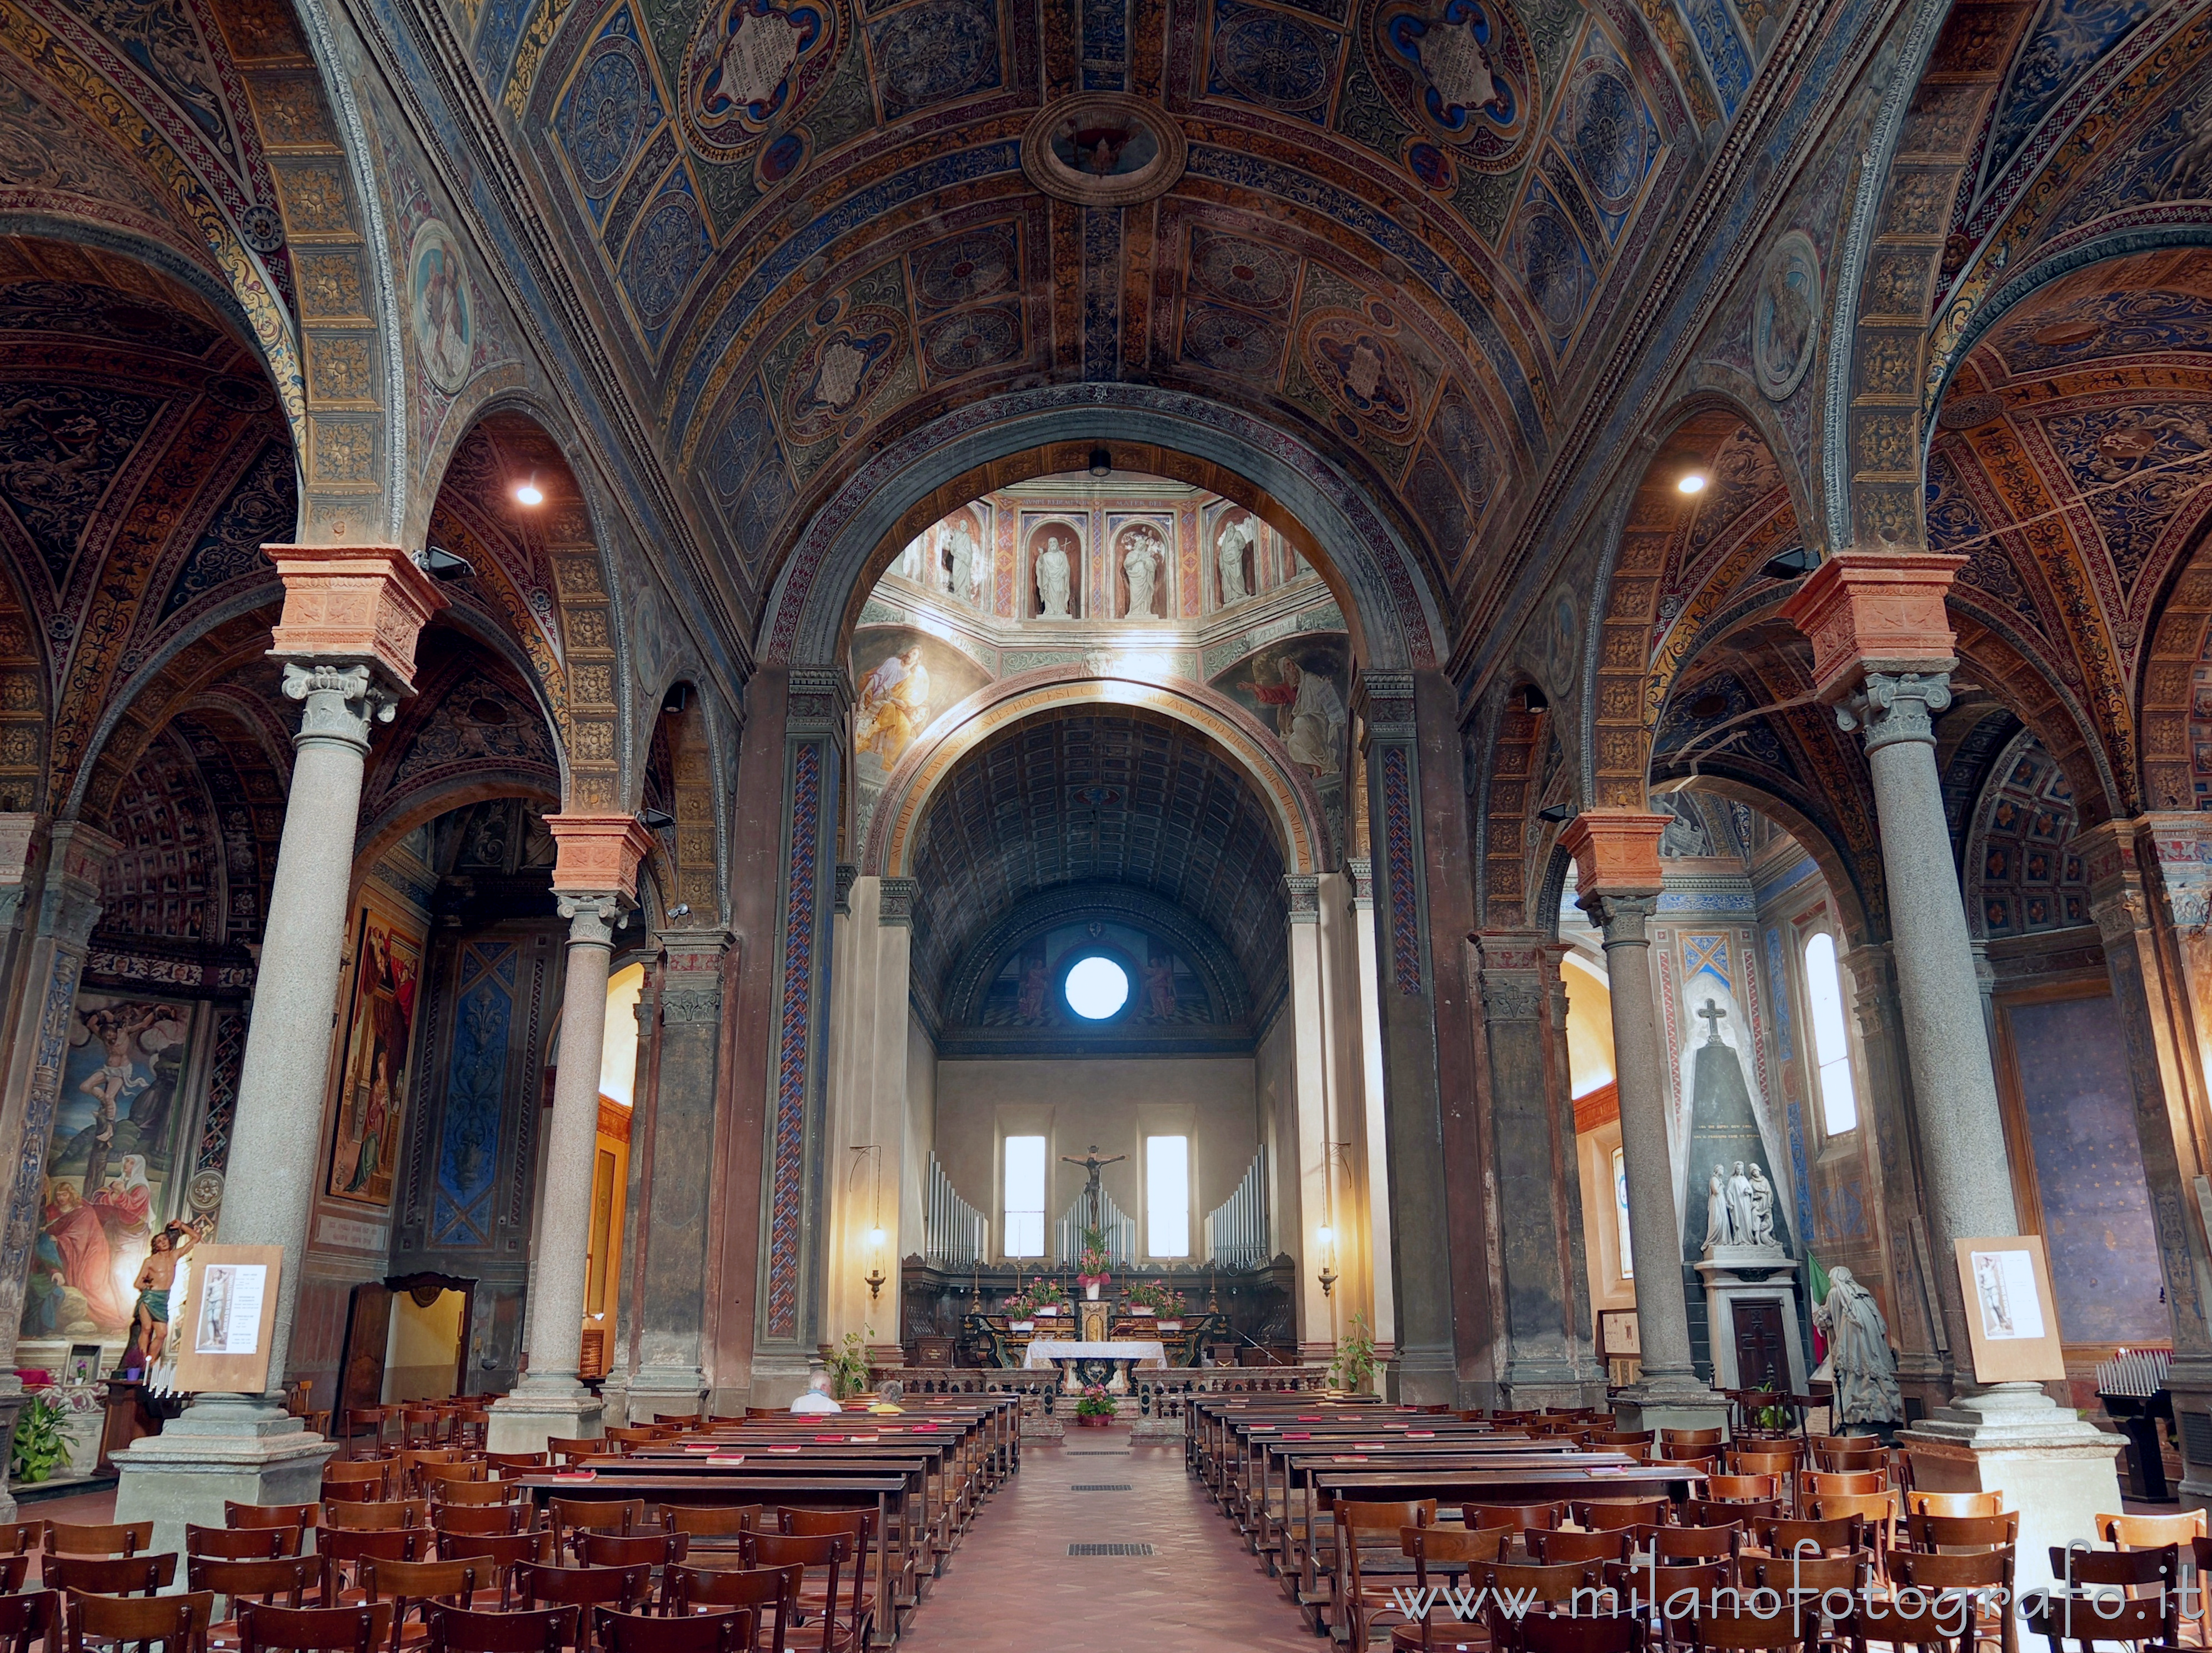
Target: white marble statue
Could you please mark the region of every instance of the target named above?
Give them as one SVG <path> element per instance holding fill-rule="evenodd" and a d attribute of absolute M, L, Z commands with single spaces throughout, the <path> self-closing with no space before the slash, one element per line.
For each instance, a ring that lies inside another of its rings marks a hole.
<path fill-rule="evenodd" d="M 1749 1167 L 1751 1222 L 1747 1242 L 1752 1245 L 1773 1246 L 1777 1244 L 1773 1223 L 1774 1188 L 1759 1165 L 1755 1163 Z"/>
<path fill-rule="evenodd" d="M 1042 606 L 1042 617 L 1049 620 L 1070 620 L 1071 563 L 1063 539 L 1056 535 L 1050 537 L 1036 559 L 1036 581 Z"/>
<path fill-rule="evenodd" d="M 930 535 L 927 530 L 906 544 L 898 562 L 897 570 L 902 577 L 918 584 L 922 582 L 922 575 Z"/>
<path fill-rule="evenodd" d="M 1126 537 L 1123 564 L 1129 591 L 1127 617 L 1157 618 L 1155 599 L 1160 564 L 1161 542 L 1148 531 L 1139 530 Z"/>
<path fill-rule="evenodd" d="M 1727 1195 L 1735 1244 L 1749 1244 L 1752 1230 L 1752 1185 L 1747 1174 L 1744 1162 L 1736 1161 L 1727 1182 Z"/>
<path fill-rule="evenodd" d="M 951 555 L 951 593 L 957 599 L 972 603 L 976 546 L 975 537 L 963 521 L 954 526 L 946 538 Z"/>
<path fill-rule="evenodd" d="M 1217 559 L 1219 573 L 1222 605 L 1226 606 L 1252 595 L 1245 586 L 1243 561 L 1244 550 L 1254 544 L 1256 536 L 1252 519 L 1248 514 L 1223 528 L 1217 544 Z"/>
<path fill-rule="evenodd" d="M 1704 1243 L 1708 1248 L 1734 1243 L 1732 1218 L 1725 1188 L 1726 1174 L 1724 1165 L 1716 1163 L 1709 1185 L 1708 1210 L 1708 1226 Z"/>
<path fill-rule="evenodd" d="M 1827 1340 L 1827 1357 L 1823 1366 L 1832 1385 L 1836 1419 L 1840 1423 L 1893 1422 L 1904 1418 L 1904 1407 L 1895 1374 L 1895 1360 L 1881 1309 L 1869 1291 L 1857 1284 L 1850 1268 L 1839 1266 L 1830 1272 L 1828 1295 L 1811 1309 L 1814 1324 Z"/>

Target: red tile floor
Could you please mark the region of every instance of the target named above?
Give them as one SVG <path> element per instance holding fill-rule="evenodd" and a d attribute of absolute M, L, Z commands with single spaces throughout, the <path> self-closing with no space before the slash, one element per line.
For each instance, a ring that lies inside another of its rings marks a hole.
<path fill-rule="evenodd" d="M 1304 1630 L 1298 1613 L 1185 1468 L 1181 1442 L 1131 1446 L 1126 1429 L 1070 1433 L 1067 1443 L 1025 1443 L 1020 1472 L 989 1501 L 909 1623 L 902 1653 L 1024 1653 L 1043 1645 L 1058 1653 L 1312 1653 L 1319 1643 Z M 1149 1542 L 1151 1558 L 1068 1556 L 1074 1542 Z M 1127 1482 L 1127 1492 L 1073 1492 L 1071 1486 Z"/>

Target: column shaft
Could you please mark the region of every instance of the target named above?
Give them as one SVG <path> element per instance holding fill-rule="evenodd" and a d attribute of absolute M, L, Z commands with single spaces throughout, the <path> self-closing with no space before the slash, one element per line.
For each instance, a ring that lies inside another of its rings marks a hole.
<path fill-rule="evenodd" d="M 1334 1287 L 1325 1291 L 1320 1282 L 1324 1270 L 1340 1277 L 1344 1249 L 1336 1232 L 1341 1213 L 1337 1211 L 1322 1024 L 1325 1012 L 1319 946 L 1318 878 L 1291 873 L 1284 878 L 1291 983 L 1291 1062 L 1297 1124 L 1296 1161 L 1300 1218 L 1299 1242 L 1292 1252 L 1301 1261 L 1296 1297 L 1301 1357 L 1310 1362 L 1333 1359 L 1337 1336 Z M 1331 1231 L 1327 1241 L 1321 1237 L 1324 1226 Z"/>
<path fill-rule="evenodd" d="M 1364 1137 L 1363 1158 L 1368 1184 L 1368 1214 L 1374 1310 L 1373 1335 L 1378 1367 L 1385 1366 L 1395 1356 L 1397 1326 L 1388 1124 L 1377 1000 L 1378 972 L 1371 865 L 1365 858 L 1352 858 L 1346 863 L 1355 942 L 1359 1043 L 1357 1054 Z"/>

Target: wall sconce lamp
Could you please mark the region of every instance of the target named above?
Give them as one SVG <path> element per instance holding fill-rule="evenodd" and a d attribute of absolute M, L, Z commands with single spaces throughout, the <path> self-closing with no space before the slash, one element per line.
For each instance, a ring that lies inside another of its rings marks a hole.
<path fill-rule="evenodd" d="M 882 1287 L 887 1279 L 882 1268 L 882 1249 L 885 1238 L 885 1232 L 879 1225 L 869 1230 L 868 1243 L 873 1261 L 871 1273 L 864 1278 L 870 1289 L 872 1301 L 878 1297 Z"/>
<path fill-rule="evenodd" d="M 864 1163 L 872 1166 L 873 1174 L 870 1225 L 865 1237 L 870 1267 L 863 1279 L 869 1288 L 872 1302 L 877 1300 L 889 1279 L 883 1267 L 883 1251 L 888 1237 L 880 1218 L 881 1171 L 882 1163 L 880 1145 L 851 1145 L 854 1158 L 848 1171 L 846 1186 L 848 1194 Z"/>
<path fill-rule="evenodd" d="M 1324 1145 L 1324 1201 L 1323 1221 L 1316 1232 L 1322 1265 L 1317 1279 L 1326 1297 L 1332 1295 L 1334 1285 L 1343 1277 L 1334 1269 L 1334 1171 L 1340 1164 L 1348 1178 L 1351 1172 L 1349 1157 L 1352 1143 L 1328 1142 Z"/>
<path fill-rule="evenodd" d="M 1331 1225 L 1324 1224 L 1318 1228 L 1316 1237 L 1322 1253 L 1322 1267 L 1318 1279 L 1326 1297 L 1332 1293 L 1334 1285 L 1340 1277 L 1333 1268 L 1334 1231 Z"/>

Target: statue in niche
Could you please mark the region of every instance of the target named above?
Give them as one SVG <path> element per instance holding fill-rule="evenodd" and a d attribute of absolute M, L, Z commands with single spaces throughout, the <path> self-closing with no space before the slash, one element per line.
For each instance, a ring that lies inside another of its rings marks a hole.
<path fill-rule="evenodd" d="M 1127 617 L 1156 618 L 1155 595 L 1159 570 L 1162 545 L 1158 537 L 1147 529 L 1133 530 L 1124 540 L 1123 568 L 1127 580 L 1129 594 Z"/>
<path fill-rule="evenodd" d="M 1223 607 L 1242 600 L 1253 594 L 1246 586 L 1243 568 L 1243 556 L 1246 549 L 1253 545 L 1257 536 L 1251 518 L 1248 515 L 1224 527 L 1216 545 Z"/>
<path fill-rule="evenodd" d="M 1048 620 L 1066 620 L 1072 618 L 1070 609 L 1072 566 L 1063 539 L 1056 534 L 1048 538 L 1043 550 L 1036 558 L 1036 581 L 1041 605 L 1041 617 Z"/>
<path fill-rule="evenodd" d="M 1814 1379 L 1825 1376 L 1832 1384 L 1836 1419 L 1841 1423 L 1893 1423 L 1904 1418 L 1904 1406 L 1895 1375 L 1896 1365 L 1883 1316 L 1871 1292 L 1856 1282 L 1850 1268 L 1839 1266 L 1830 1272 L 1828 1295 L 1811 1308 L 1814 1322 L 1827 1340 L 1827 1358 Z"/>
<path fill-rule="evenodd" d="M 1147 1015 L 1153 1020 L 1171 1021 L 1176 1018 L 1178 1005 L 1172 959 L 1157 955 L 1149 957 L 1142 972 Z"/>
<path fill-rule="evenodd" d="M 1716 1163 L 1709 1185 L 1708 1225 L 1705 1243 L 1708 1248 L 1735 1243 L 1733 1218 L 1726 1190 L 1726 1170 L 1723 1164 Z"/>
<path fill-rule="evenodd" d="M 1754 1163 L 1749 1168 L 1749 1197 L 1750 1223 L 1746 1243 L 1756 1246 L 1773 1247 L 1777 1245 L 1773 1224 L 1774 1188 L 1759 1165 Z"/>

